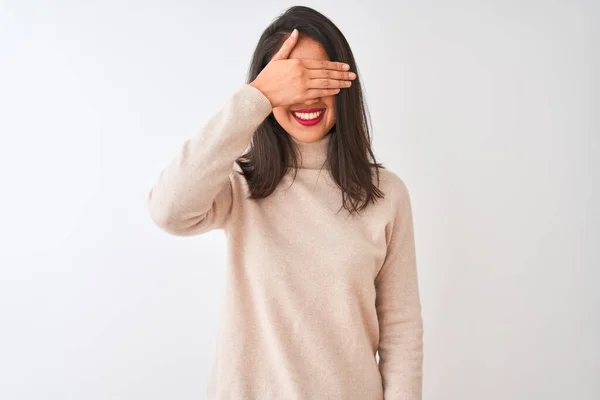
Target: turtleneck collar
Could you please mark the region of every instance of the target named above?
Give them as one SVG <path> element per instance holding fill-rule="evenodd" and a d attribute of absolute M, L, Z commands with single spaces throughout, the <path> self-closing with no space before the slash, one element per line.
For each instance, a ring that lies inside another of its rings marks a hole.
<path fill-rule="evenodd" d="M 320 169 L 326 167 L 325 163 L 327 158 L 327 154 L 331 133 L 328 134 L 314 142 L 302 142 L 290 135 L 296 146 L 300 154 L 298 161 L 298 166 L 302 169 Z"/>

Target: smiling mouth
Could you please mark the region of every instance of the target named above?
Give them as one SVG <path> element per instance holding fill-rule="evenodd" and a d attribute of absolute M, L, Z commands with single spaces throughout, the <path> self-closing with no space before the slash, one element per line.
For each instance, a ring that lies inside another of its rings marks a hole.
<path fill-rule="evenodd" d="M 326 108 L 318 108 L 314 109 L 291 110 L 291 114 L 292 114 L 295 120 L 304 126 L 310 126 L 315 125 L 321 121 L 326 111 Z"/>

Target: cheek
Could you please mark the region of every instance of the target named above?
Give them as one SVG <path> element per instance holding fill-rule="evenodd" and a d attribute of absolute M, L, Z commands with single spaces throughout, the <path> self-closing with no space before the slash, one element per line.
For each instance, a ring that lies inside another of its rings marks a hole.
<path fill-rule="evenodd" d="M 336 121 L 335 102 L 335 98 L 334 96 L 330 96 L 326 98 L 323 98 L 324 102 L 328 109 L 329 114 L 328 119 L 328 124 L 330 128 Z"/>
<path fill-rule="evenodd" d="M 283 126 L 284 125 L 289 121 L 289 117 L 288 108 L 286 107 L 274 107 L 272 111 L 275 118 L 279 124 Z"/>

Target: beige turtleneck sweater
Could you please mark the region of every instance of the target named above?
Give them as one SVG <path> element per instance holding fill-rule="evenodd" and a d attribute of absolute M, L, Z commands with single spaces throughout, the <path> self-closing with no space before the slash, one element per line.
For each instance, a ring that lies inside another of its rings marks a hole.
<path fill-rule="evenodd" d="M 246 199 L 246 182 L 234 160 L 247 149 L 254 131 L 271 112 L 270 102 L 258 89 L 246 84 L 238 89 L 196 136 L 185 142 L 179 154 L 162 173 L 149 193 L 148 202 L 151 217 L 164 231 L 181 236 L 195 235 L 215 229 L 224 229 L 227 238 L 228 264 L 226 271 L 226 288 L 217 344 L 207 387 L 207 399 L 230 400 L 301 400 L 324 399 L 347 400 L 419 400 L 422 396 L 423 333 L 410 200 L 404 181 L 388 170 L 382 170 L 380 187 L 387 196 L 357 216 L 351 216 L 345 209 L 337 214 L 341 204 L 341 192 L 323 165 L 330 135 L 312 143 L 297 142 L 303 158 L 294 183 L 290 171 L 273 194 L 262 200 Z M 199 259 L 202 268 L 211 268 L 211 264 Z"/>

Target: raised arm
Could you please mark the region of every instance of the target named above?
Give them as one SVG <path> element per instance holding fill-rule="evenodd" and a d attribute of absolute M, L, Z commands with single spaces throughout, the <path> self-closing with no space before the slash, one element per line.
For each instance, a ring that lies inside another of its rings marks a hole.
<path fill-rule="evenodd" d="M 269 100 L 257 89 L 246 83 L 232 95 L 225 104 L 205 125 L 197 135 L 184 143 L 178 155 L 162 173 L 148 194 L 148 205 L 151 217 L 159 227 L 168 232 L 180 236 L 198 234 L 214 229 L 223 227 L 230 213 L 232 201 L 231 181 L 229 177 L 233 172 L 234 162 L 248 146 L 254 132 L 272 110 Z"/>
<path fill-rule="evenodd" d="M 285 106 L 324 96 L 335 95 L 343 88 L 347 88 L 350 81 L 356 78 L 356 74 L 348 72 L 349 65 L 340 62 L 309 60 L 287 59 L 298 38 L 298 31 L 294 30 L 252 83 L 246 84 L 233 95 L 225 105 L 204 127 L 197 136 L 185 142 L 178 156 L 161 174 L 148 196 L 148 204 L 152 218 L 161 228 L 173 234 L 182 236 L 196 234 L 224 226 L 230 214 L 232 203 L 232 193 L 230 176 L 233 172 L 234 163 L 250 143 L 251 135 L 271 112 L 273 107 Z"/>

